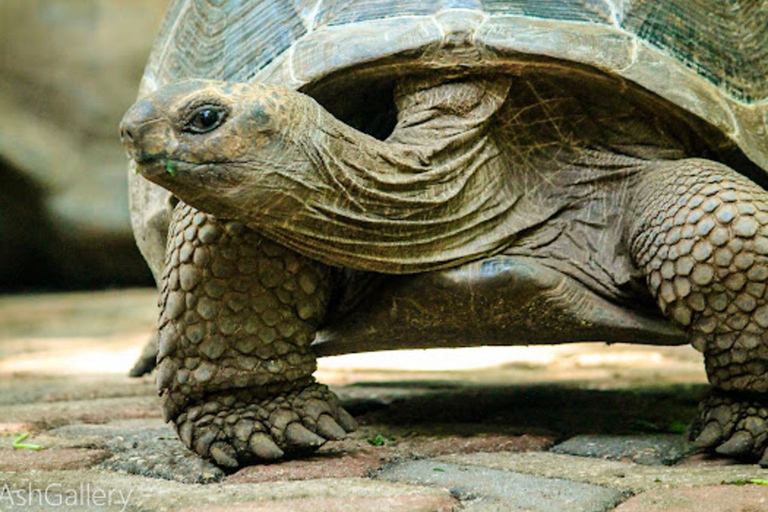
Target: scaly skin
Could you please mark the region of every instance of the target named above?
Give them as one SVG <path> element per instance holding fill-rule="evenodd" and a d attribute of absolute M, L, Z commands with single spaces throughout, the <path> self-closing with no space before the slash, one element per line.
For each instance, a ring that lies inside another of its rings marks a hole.
<path fill-rule="evenodd" d="M 181 202 L 176 208 L 171 223 L 160 304 L 158 371 L 158 386 L 166 418 L 173 421 L 181 439 L 192 450 L 222 466 L 234 468 L 257 461 L 278 459 L 287 453 L 316 449 L 328 439 L 338 439 L 355 428 L 355 422 L 340 406 L 335 395 L 312 378 L 317 362 L 309 347 L 318 325 L 323 319 L 330 295 L 331 281 L 329 269 L 265 239 L 237 222 L 222 222 Z"/>
<path fill-rule="evenodd" d="M 640 268 L 644 270 L 651 291 L 663 312 L 686 329 L 694 347 L 704 353 L 708 378 L 715 389 L 714 394 L 701 403 L 700 428 L 695 431 L 697 444 L 731 456 L 764 456 L 768 434 L 766 406 L 768 402 L 768 295 L 766 285 L 768 278 L 768 192 L 726 166 L 707 160 L 691 159 L 659 165 L 655 171 L 643 173 L 631 206 L 634 220 L 629 233 L 631 249 Z"/>

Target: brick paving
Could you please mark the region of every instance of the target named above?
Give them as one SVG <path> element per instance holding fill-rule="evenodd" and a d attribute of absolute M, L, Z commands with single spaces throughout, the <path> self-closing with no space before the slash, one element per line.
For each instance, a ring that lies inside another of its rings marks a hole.
<path fill-rule="evenodd" d="M 493 353 L 488 367 L 466 368 L 466 362 L 483 352 L 413 352 L 405 372 L 386 353 L 320 362 L 319 377 L 331 385 L 362 427 L 346 440 L 328 443 L 310 458 L 245 468 L 230 475 L 187 452 L 161 418 L 152 378 L 131 379 L 124 377 L 154 324 L 154 293 L 149 289 L 82 294 L 0 297 L 0 510 L 89 510 L 193 512 L 198 510 L 403 512 L 408 511 L 577 511 L 768 512 L 768 471 L 753 464 L 705 456 L 686 443 L 680 431 L 695 415 L 697 401 L 706 388 L 700 356 L 689 348 L 577 345 L 522 348 Z M 11 443 L 20 432 L 32 434 L 25 442 L 43 446 L 42 451 L 14 450 Z"/>

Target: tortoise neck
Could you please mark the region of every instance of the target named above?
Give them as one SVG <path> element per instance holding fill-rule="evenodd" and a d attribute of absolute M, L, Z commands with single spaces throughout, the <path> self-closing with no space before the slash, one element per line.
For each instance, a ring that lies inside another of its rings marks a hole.
<path fill-rule="evenodd" d="M 291 192 L 292 197 L 301 197 L 304 202 L 289 209 L 271 210 L 267 223 L 252 226 L 299 252 L 331 264 L 387 273 L 410 273 L 441 268 L 497 251 L 508 241 L 502 230 L 490 237 L 480 236 L 480 230 L 500 228 L 514 198 L 505 193 L 503 162 L 495 143 L 488 134 L 493 115 L 503 103 L 509 84 L 509 78 L 489 79 L 452 80 L 441 83 L 426 79 L 403 83 L 398 88 L 398 104 L 401 109 L 396 129 L 386 141 L 377 140 L 346 125 L 317 106 L 316 126 L 308 127 L 305 171 L 312 177 L 304 179 L 304 190 Z"/>
<path fill-rule="evenodd" d="M 404 79 L 395 87 L 395 102 L 398 109 L 398 122 L 387 141 L 421 148 L 430 159 L 437 157 L 442 151 L 451 151 L 453 147 L 473 138 L 485 127 L 490 119 L 495 115 L 507 98 L 511 81 L 510 76 L 482 77 L 461 77 L 447 80 L 444 76 L 428 76 Z"/>

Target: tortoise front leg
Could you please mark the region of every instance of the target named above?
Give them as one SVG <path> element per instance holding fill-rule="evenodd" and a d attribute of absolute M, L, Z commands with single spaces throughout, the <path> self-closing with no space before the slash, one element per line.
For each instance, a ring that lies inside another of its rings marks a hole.
<path fill-rule="evenodd" d="M 331 285 L 329 269 L 268 240 L 236 222 L 220 221 L 181 202 L 176 208 L 170 225 L 165 271 L 160 299 L 159 344 L 157 381 L 166 420 L 173 422 L 181 439 L 189 448 L 222 466 L 234 468 L 258 461 L 280 459 L 284 454 L 316 449 L 328 439 L 339 439 L 355 428 L 355 421 L 341 407 L 335 395 L 312 378 L 317 362 L 309 346 L 327 308 Z"/>
<path fill-rule="evenodd" d="M 724 455 L 762 458 L 761 463 L 768 464 L 768 372 L 768 295 L 766 284 L 768 277 L 768 192 L 728 167 L 711 161 L 692 159 L 661 164 L 641 175 L 631 209 L 633 220 L 630 230 L 631 250 L 663 312 L 686 329 L 693 346 L 705 355 L 707 375 L 715 391 L 700 404 L 701 428 L 696 431 L 696 443 Z"/>

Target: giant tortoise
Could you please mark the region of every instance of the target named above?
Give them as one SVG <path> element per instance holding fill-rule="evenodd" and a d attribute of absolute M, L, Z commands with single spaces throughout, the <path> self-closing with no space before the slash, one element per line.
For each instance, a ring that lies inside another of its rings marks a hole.
<path fill-rule="evenodd" d="M 695 442 L 721 454 L 767 460 L 768 404 L 768 146 L 765 141 L 768 118 L 768 10 L 764 1 L 644 0 L 266 0 L 250 2 L 174 0 L 150 58 L 136 103 L 125 115 L 120 132 L 136 168 L 131 180 L 132 217 L 138 243 L 161 289 L 157 377 L 165 415 L 190 449 L 228 468 L 305 452 L 356 428 L 333 394 L 313 379 L 317 356 L 388 349 L 569 342 L 591 340 L 675 345 L 689 342 L 704 354 L 712 392 L 702 403 Z"/>

